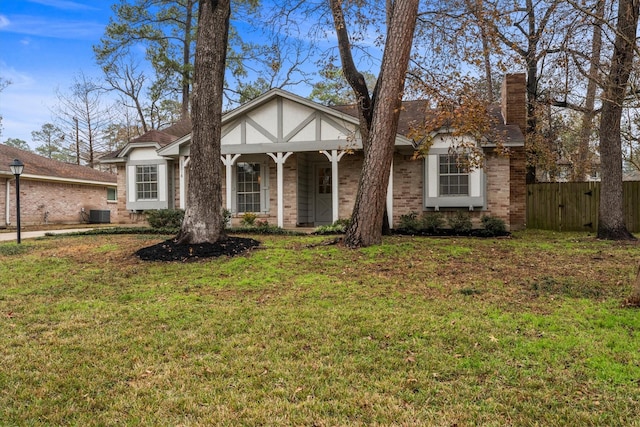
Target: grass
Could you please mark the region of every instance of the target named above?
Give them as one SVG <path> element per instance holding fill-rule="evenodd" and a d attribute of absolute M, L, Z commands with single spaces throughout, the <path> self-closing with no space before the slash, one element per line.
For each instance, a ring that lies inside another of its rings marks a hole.
<path fill-rule="evenodd" d="M 263 247 L 246 256 L 193 263 L 144 263 L 131 256 L 136 249 L 162 241 L 168 236 L 136 235 L 53 237 L 26 241 L 20 246 L 0 243 L 0 425 L 432 425 L 635 425 L 640 407 L 640 317 L 637 310 L 620 308 L 620 302 L 628 295 L 640 253 L 637 245 L 599 241 L 585 234 L 562 234 L 530 231 L 507 239 L 428 238 L 390 237 L 380 246 L 358 250 L 316 244 L 326 241 L 326 237 L 259 236 Z"/>

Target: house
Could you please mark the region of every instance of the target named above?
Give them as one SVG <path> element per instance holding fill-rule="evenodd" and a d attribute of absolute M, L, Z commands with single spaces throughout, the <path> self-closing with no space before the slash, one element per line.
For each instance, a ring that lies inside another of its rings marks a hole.
<path fill-rule="evenodd" d="M 232 214 L 232 222 L 237 223 L 245 212 L 254 213 L 271 224 L 286 227 L 323 225 L 351 215 L 363 159 L 362 146 L 353 109 L 327 107 L 279 89 L 275 89 L 223 115 L 221 159 L 224 166 L 223 203 Z M 503 219 L 511 230 L 523 228 L 525 224 L 525 161 L 523 129 L 526 125 L 524 74 L 512 74 L 505 77 L 501 107 L 497 110 L 501 120 L 496 126 L 506 137 L 505 145 L 511 150 L 508 157 L 498 155 L 491 141 L 482 144 L 486 159 L 484 168 L 466 171 L 458 166 L 450 150 L 452 133 L 445 128 L 435 134 L 429 153 L 418 160 L 414 155 L 418 142 L 408 138 L 409 130 L 427 114 L 426 103 L 421 101 L 406 102 L 401 114 L 387 196 L 387 209 L 392 227 L 398 224 L 401 216 L 413 212 L 466 210 L 477 220 L 483 215 L 492 215 Z M 102 162 L 116 164 L 118 173 L 118 217 L 120 222 L 134 222 L 142 220 L 140 213 L 148 209 L 184 208 L 188 178 L 191 135 L 183 122 L 162 131 L 152 131 L 132 141 L 119 151 L 103 158 Z"/>
<path fill-rule="evenodd" d="M 99 214 L 99 222 L 117 222 L 117 180 L 116 175 L 95 170 L 88 167 L 60 162 L 26 151 L 0 144 L 0 229 L 16 225 L 15 192 L 15 178 L 8 167 L 15 159 L 19 159 L 25 166 L 20 178 L 20 199 L 21 225 L 64 224 L 75 224 L 89 221 L 89 216 L 92 211 Z"/>

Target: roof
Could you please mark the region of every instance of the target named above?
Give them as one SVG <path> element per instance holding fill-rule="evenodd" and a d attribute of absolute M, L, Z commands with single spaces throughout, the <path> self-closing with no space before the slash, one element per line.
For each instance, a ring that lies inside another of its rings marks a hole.
<path fill-rule="evenodd" d="M 31 152 L 2 144 L 0 144 L 0 174 L 13 176 L 8 165 L 15 159 L 19 159 L 25 166 L 22 174 L 24 178 L 39 178 L 81 182 L 85 182 L 89 181 L 93 183 L 115 184 L 117 181 L 117 175 L 110 173 L 96 170 L 89 167 L 66 163 L 50 159 Z"/>
<path fill-rule="evenodd" d="M 424 100 L 413 100 L 409 101 L 403 101 L 402 106 L 402 110 L 399 117 L 397 133 L 407 137 L 411 129 L 423 122 L 429 110 L 428 105 L 428 101 Z M 358 115 L 357 106 L 354 104 L 347 105 L 333 106 L 331 108 L 355 117 Z"/>
<path fill-rule="evenodd" d="M 123 151 L 125 151 L 133 145 L 147 145 L 151 142 L 159 146 L 156 148 L 161 148 L 166 146 L 190 133 L 192 129 L 192 124 L 190 118 L 186 117 L 181 119 L 174 124 L 161 130 L 153 129 L 133 139 L 123 147 L 120 149 L 100 157 L 99 161 L 107 161 L 117 159 Z"/>
<path fill-rule="evenodd" d="M 162 151 L 162 155 L 170 155 L 171 147 L 179 146 L 188 141 L 192 128 L 191 119 L 186 118 L 169 127 L 162 130 L 152 130 L 134 139 L 120 150 L 106 155 L 100 158 L 101 162 L 109 163 L 125 161 L 125 157 L 129 150 L 146 146 L 153 146 Z M 276 97 L 282 97 L 332 115 L 338 114 L 354 124 L 358 124 L 356 104 L 328 107 L 284 90 L 275 88 L 231 111 L 226 112 L 222 117 L 223 124 L 232 120 L 244 113 L 268 102 Z M 420 126 L 428 115 L 433 112 L 427 100 L 411 100 L 402 102 L 402 110 L 399 118 L 397 134 L 407 138 L 411 130 Z M 494 105 L 489 108 L 490 113 L 495 119 L 495 132 L 505 136 L 505 145 L 524 145 L 524 135 L 517 125 L 505 125 L 499 105 Z"/>
<path fill-rule="evenodd" d="M 408 137 L 411 130 L 421 125 L 429 114 L 433 114 L 434 110 L 429 107 L 429 102 L 425 100 L 412 100 L 410 101 L 403 101 L 402 106 L 402 110 L 399 119 L 397 133 Z M 495 119 L 494 123 L 496 133 L 506 136 L 505 144 L 524 144 L 524 139 L 523 133 L 517 125 L 506 125 L 502 116 L 501 107 L 498 105 L 493 105 L 489 107 L 489 113 Z M 357 116 L 357 106 L 353 104 L 331 107 L 337 110 L 350 115 Z"/>

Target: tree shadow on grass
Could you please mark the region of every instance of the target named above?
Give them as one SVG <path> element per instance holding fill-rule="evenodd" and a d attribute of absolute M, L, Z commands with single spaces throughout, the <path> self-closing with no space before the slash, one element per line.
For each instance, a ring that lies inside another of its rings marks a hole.
<path fill-rule="evenodd" d="M 214 243 L 188 244 L 178 244 L 172 239 L 138 250 L 135 255 L 144 261 L 187 262 L 191 262 L 209 258 L 214 258 L 223 256 L 230 257 L 241 255 L 260 245 L 259 241 L 250 238 L 232 237 L 227 238 Z"/>

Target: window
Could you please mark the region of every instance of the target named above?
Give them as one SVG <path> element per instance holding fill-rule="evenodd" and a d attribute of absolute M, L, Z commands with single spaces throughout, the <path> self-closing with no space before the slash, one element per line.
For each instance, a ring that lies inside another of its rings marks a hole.
<path fill-rule="evenodd" d="M 439 196 L 469 196 L 469 174 L 465 167 L 460 164 L 460 160 L 458 156 L 445 154 L 446 155 L 439 155 Z M 461 162 L 465 162 L 463 158 Z"/>
<path fill-rule="evenodd" d="M 450 208 L 479 209 L 485 208 L 486 198 L 486 191 L 485 174 L 482 168 L 469 168 L 466 159 L 444 147 L 431 148 L 429 154 L 425 156 L 424 181 L 424 208 L 437 210 Z"/>
<path fill-rule="evenodd" d="M 332 194 L 332 168 L 318 168 L 318 194 Z"/>
<path fill-rule="evenodd" d="M 259 163 L 253 163 L 239 162 L 237 165 L 237 212 L 261 212 L 261 172 Z"/>
<path fill-rule="evenodd" d="M 118 189 L 109 187 L 108 189 L 107 187 L 107 201 L 109 202 L 113 202 L 117 201 L 117 190 Z"/>
<path fill-rule="evenodd" d="M 138 165 L 136 168 L 136 192 L 138 200 L 154 200 L 158 198 L 158 176 L 157 165 Z"/>

